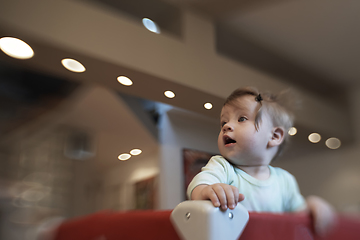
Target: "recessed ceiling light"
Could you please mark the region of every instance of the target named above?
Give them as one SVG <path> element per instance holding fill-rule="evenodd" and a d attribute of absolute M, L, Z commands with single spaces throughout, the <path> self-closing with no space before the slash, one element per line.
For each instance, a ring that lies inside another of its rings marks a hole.
<path fill-rule="evenodd" d="M 64 58 L 61 62 L 64 67 L 70 71 L 75 72 L 76 72 L 80 73 L 85 71 L 87 69 L 78 61 L 73 59 L 67 58 L 65 60 Z"/>
<path fill-rule="evenodd" d="M 118 156 L 118 158 L 119 160 L 124 161 L 128 160 L 131 156 L 130 154 L 125 153 Z"/>
<path fill-rule="evenodd" d="M 204 106 L 204 108 L 209 110 L 212 109 L 213 105 L 212 104 L 208 102 L 209 103 L 205 103 Z"/>
<path fill-rule="evenodd" d="M 135 156 L 141 154 L 142 152 L 142 150 L 138 149 L 134 149 L 130 151 L 130 154 Z"/>
<path fill-rule="evenodd" d="M 332 149 L 336 149 L 340 147 L 341 145 L 341 141 L 337 138 L 332 137 L 332 138 L 327 139 L 325 143 L 328 148 Z"/>
<path fill-rule="evenodd" d="M 156 23 L 150 19 L 146 18 L 144 18 L 143 17 L 142 22 L 145 27 L 146 28 L 150 31 L 155 33 L 160 34 L 160 29 Z"/>
<path fill-rule="evenodd" d="M 164 95 L 169 98 L 174 98 L 175 97 L 175 93 L 171 91 L 166 91 L 165 90 Z"/>
<path fill-rule="evenodd" d="M 298 130 L 294 127 L 291 127 L 288 132 L 288 134 L 292 136 L 296 135 L 297 131 Z"/>
<path fill-rule="evenodd" d="M 34 56 L 34 52 L 30 46 L 25 42 L 17 38 L 9 37 L 4 37 L 0 38 L 0 49 L 6 54 L 11 57 L 19 59 L 28 59 L 33 57 Z"/>
<path fill-rule="evenodd" d="M 134 83 L 127 77 L 123 76 L 119 76 L 117 79 L 117 81 L 123 85 L 128 86 L 130 86 Z"/>
<path fill-rule="evenodd" d="M 313 143 L 318 143 L 321 139 L 321 138 L 320 134 L 316 133 L 311 133 L 308 137 L 309 141 Z"/>

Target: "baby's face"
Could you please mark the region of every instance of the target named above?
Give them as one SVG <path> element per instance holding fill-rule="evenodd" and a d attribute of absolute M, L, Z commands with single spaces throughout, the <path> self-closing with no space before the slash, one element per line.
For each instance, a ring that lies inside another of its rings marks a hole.
<path fill-rule="evenodd" d="M 221 112 L 220 120 L 221 128 L 218 139 L 218 147 L 222 155 L 236 165 L 259 165 L 269 164 L 266 151 L 268 147 L 268 143 L 272 136 L 272 126 L 271 121 L 267 114 L 263 114 L 257 131 L 255 127 L 255 119 L 261 104 L 255 101 L 255 96 L 250 95 L 246 95 L 237 99 L 233 102 L 224 106 Z"/>

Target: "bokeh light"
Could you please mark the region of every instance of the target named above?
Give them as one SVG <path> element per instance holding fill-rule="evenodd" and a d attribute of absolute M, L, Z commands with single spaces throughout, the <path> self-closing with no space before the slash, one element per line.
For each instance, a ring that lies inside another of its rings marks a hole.
<path fill-rule="evenodd" d="M 325 143 L 328 148 L 333 149 L 338 149 L 341 145 L 341 141 L 337 138 L 333 137 L 328 139 L 327 139 Z"/>
<path fill-rule="evenodd" d="M 25 42 L 24 41 L 17 38 L 11 37 L 3 37 L 1 38 L 0 39 L 0 49 L 6 54 L 11 57 L 18 59 L 29 59 L 33 57 L 34 56 L 34 52 L 32 48 Z"/>
<path fill-rule="evenodd" d="M 164 95 L 169 98 L 174 98 L 175 97 L 175 93 L 171 91 L 166 91 L 165 90 Z"/>
<path fill-rule="evenodd" d="M 86 68 L 78 61 L 74 59 L 66 58 L 67 59 L 63 59 L 61 62 L 64 67 L 70 71 L 80 73 L 86 71 Z"/>
<path fill-rule="evenodd" d="M 118 158 L 119 160 L 124 161 L 129 160 L 127 159 L 131 158 L 131 155 L 127 153 L 125 153 L 118 156 Z"/>
<path fill-rule="evenodd" d="M 117 81 L 123 85 L 127 86 L 131 86 L 133 84 L 132 79 L 131 81 L 128 77 L 124 76 L 119 76 L 117 79 Z"/>
<path fill-rule="evenodd" d="M 142 153 L 142 150 L 138 149 L 132 149 L 130 152 L 130 154 L 135 156 L 138 155 Z"/>
<path fill-rule="evenodd" d="M 312 133 L 308 136 L 308 140 L 313 143 L 318 143 L 321 139 L 321 135 L 317 133 Z"/>
<path fill-rule="evenodd" d="M 204 108 L 209 110 L 212 109 L 213 105 L 212 104 L 208 102 L 209 103 L 205 103 L 204 106 Z"/>
<path fill-rule="evenodd" d="M 292 136 L 296 135 L 297 131 L 298 130 L 294 127 L 291 127 L 288 132 L 288 134 Z"/>
<path fill-rule="evenodd" d="M 145 27 L 146 28 L 150 31 L 155 33 L 160 34 L 160 29 L 156 23 L 150 19 L 146 18 L 144 18 L 143 17 L 142 22 Z"/>

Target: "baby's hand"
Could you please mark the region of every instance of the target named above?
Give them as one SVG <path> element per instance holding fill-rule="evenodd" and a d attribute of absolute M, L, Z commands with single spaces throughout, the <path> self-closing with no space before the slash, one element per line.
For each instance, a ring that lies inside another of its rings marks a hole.
<path fill-rule="evenodd" d="M 317 234 L 322 236 L 327 234 L 330 233 L 333 228 L 336 224 L 336 215 L 335 211 L 331 205 L 324 200 L 319 197 L 313 196 L 309 196 L 307 200 L 308 207 L 310 211 L 314 218 L 314 227 Z"/>
<path fill-rule="evenodd" d="M 196 187 L 193 191 L 192 196 L 191 196 L 193 200 L 211 200 L 215 207 L 220 207 L 222 210 L 226 210 L 227 208 L 234 209 L 237 205 L 237 203 L 244 200 L 244 195 L 239 193 L 238 189 L 236 187 L 226 184 L 220 183 L 210 185 L 200 185 Z"/>

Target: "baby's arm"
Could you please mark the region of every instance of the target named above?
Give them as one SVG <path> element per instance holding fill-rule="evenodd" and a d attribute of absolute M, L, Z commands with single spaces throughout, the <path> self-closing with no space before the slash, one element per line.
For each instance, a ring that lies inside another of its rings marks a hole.
<path fill-rule="evenodd" d="M 306 198 L 307 208 L 310 212 L 314 219 L 314 226 L 316 233 L 320 235 L 324 235 L 330 232 L 335 225 L 336 223 L 336 215 L 335 211 L 331 205 L 323 199 L 319 197 L 315 196 L 310 196 Z"/>
<path fill-rule="evenodd" d="M 191 194 L 191 200 L 211 200 L 215 207 L 221 207 L 222 210 L 226 210 L 227 208 L 234 209 L 237 205 L 237 203 L 244 200 L 244 195 L 239 193 L 238 189 L 235 187 L 227 184 L 219 183 L 209 185 L 199 185 L 195 187 Z"/>

